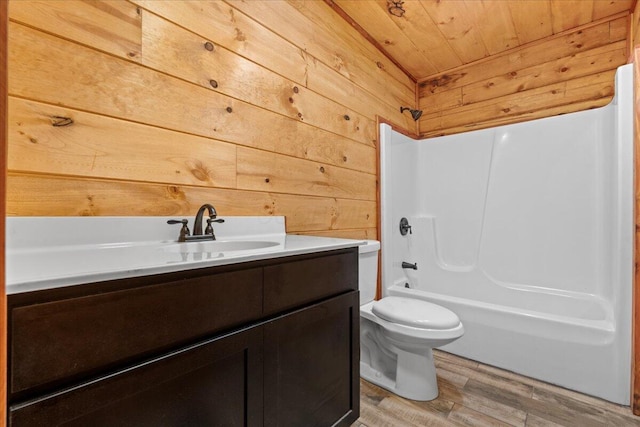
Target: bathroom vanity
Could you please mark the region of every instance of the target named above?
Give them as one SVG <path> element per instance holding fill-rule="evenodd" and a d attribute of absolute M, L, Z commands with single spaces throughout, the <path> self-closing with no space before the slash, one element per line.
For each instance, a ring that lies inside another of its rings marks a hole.
<path fill-rule="evenodd" d="M 55 286 L 37 285 L 40 289 L 9 293 L 9 420 L 11 426 L 133 426 L 300 426 L 349 425 L 359 417 L 359 360 L 358 241 L 286 236 L 279 250 L 236 251 L 238 254 L 179 251 L 182 261 L 163 264 L 157 260 L 154 268 L 121 271 L 116 278 L 63 286 L 61 277 L 54 280 Z"/>

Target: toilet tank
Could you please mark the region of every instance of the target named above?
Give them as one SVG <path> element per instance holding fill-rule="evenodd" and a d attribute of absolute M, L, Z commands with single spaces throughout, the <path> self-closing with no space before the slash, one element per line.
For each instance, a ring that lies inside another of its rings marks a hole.
<path fill-rule="evenodd" d="M 375 299 L 378 273 L 378 255 L 380 247 L 380 242 L 375 240 L 367 240 L 365 244 L 359 246 L 359 279 L 360 305 L 362 305 Z"/>

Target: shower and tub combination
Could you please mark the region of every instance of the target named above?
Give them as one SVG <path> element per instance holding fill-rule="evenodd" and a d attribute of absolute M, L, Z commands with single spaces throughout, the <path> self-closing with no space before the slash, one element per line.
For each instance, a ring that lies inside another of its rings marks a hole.
<path fill-rule="evenodd" d="M 465 335 L 442 348 L 452 353 L 625 405 L 630 403 L 631 329 L 631 309 L 633 258 L 633 88 L 632 65 L 619 68 L 616 77 L 616 95 L 609 105 L 596 109 L 483 130 L 416 141 L 381 125 L 381 247 L 383 295 L 416 298 L 437 304 L 457 314 L 464 325 Z"/>

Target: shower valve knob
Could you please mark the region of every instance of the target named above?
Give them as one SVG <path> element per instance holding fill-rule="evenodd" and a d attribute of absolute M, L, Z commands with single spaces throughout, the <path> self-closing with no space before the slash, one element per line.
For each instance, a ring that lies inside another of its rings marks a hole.
<path fill-rule="evenodd" d="M 407 233 L 412 234 L 411 226 L 409 225 L 408 221 L 404 216 L 400 221 L 400 227 L 399 225 L 400 233 L 404 237 Z"/>

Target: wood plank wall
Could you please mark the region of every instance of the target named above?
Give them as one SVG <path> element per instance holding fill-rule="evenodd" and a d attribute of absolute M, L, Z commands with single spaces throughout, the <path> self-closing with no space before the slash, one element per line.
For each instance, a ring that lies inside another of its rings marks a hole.
<path fill-rule="evenodd" d="M 423 80 L 418 83 L 419 108 L 425 112 L 419 122 L 419 134 L 423 137 L 451 134 L 583 110 L 606 105 L 613 97 L 615 68 L 627 62 L 629 56 L 628 37 L 630 21 L 629 16 L 625 13 L 506 52 Z"/>
<path fill-rule="evenodd" d="M 640 175 L 638 172 L 640 165 L 640 48 L 634 48 L 634 144 L 635 166 L 635 205 L 635 264 L 633 296 L 633 313 L 632 318 L 633 328 L 632 351 L 633 355 L 632 360 L 632 391 L 631 389 L 632 400 L 631 404 L 634 415 L 640 415 L 640 288 L 640 214 Z"/>
<path fill-rule="evenodd" d="M 6 193 L 7 123 L 7 30 L 8 14 L 6 2 L 0 2 L 0 247 L 5 248 L 5 197 Z M 0 320 L 0 367 L 0 427 L 5 427 L 7 416 L 7 340 L 7 312 L 5 286 L 5 250 L 0 250 Z"/>
<path fill-rule="evenodd" d="M 7 215 L 169 215 L 191 218 L 202 203 L 211 202 L 221 215 L 286 215 L 287 232 L 374 239 L 377 235 L 376 117 L 380 115 L 408 128 L 414 123 L 399 111 L 399 105 L 415 105 L 415 84 L 324 3 L 315 1 L 174 1 L 140 0 L 107 2 L 10 0 L 9 5 L 9 135 Z"/>
<path fill-rule="evenodd" d="M 636 4 L 631 16 L 631 23 L 630 27 L 629 36 L 631 41 L 630 56 L 630 62 L 634 60 L 635 56 L 635 46 L 640 45 L 640 9 L 638 6 L 640 2 L 636 0 Z"/>

